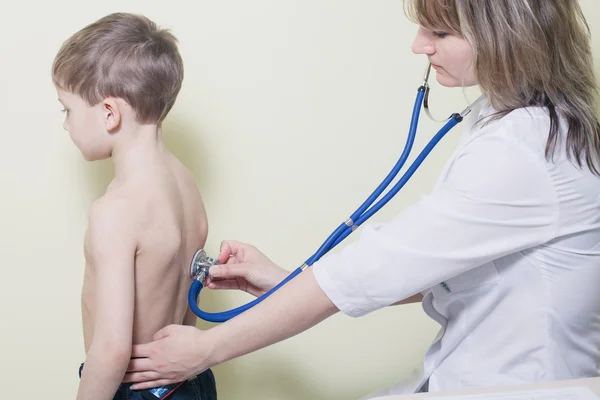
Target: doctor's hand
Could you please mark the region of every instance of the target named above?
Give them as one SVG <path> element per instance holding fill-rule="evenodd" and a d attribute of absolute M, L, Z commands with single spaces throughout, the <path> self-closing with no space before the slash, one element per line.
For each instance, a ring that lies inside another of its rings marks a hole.
<path fill-rule="evenodd" d="M 211 350 L 210 335 L 206 332 L 200 330 L 193 326 L 175 325 L 169 325 L 156 333 L 153 337 L 153 342 L 133 346 L 132 357 L 125 376 L 123 382 L 137 382 L 131 389 L 136 390 L 146 389 L 183 381 L 204 371 L 212 366 L 210 359 Z"/>
<path fill-rule="evenodd" d="M 222 241 L 220 252 L 218 259 L 220 264 L 210 268 L 210 277 L 207 281 L 207 287 L 210 289 L 239 289 L 258 297 L 270 290 L 289 275 L 290 272 L 283 269 L 276 265 L 255 247 L 248 244 L 235 241 Z"/>

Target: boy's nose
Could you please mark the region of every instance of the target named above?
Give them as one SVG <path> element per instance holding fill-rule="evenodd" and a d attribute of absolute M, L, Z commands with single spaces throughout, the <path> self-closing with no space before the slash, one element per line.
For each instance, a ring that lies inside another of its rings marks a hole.
<path fill-rule="evenodd" d="M 431 35 L 426 32 L 423 27 L 419 27 L 418 31 L 411 47 L 412 51 L 416 54 L 434 55 L 435 51 L 435 47 Z"/>

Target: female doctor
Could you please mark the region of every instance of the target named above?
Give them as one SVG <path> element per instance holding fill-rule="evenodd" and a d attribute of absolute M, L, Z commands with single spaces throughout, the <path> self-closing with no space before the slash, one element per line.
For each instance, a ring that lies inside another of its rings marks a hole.
<path fill-rule="evenodd" d="M 577 0 L 405 0 L 408 13 L 420 26 L 412 50 L 426 56 L 434 67 L 439 84 L 451 87 L 479 85 L 486 97 L 482 107 L 472 112 L 460 144 L 430 194 L 383 225 L 365 226 L 359 239 L 336 254 L 327 255 L 256 307 L 229 321 L 206 331 L 184 326 L 169 326 L 156 333 L 154 342 L 136 346 L 126 380 L 145 388 L 184 380 L 212 366 L 279 342 L 310 328 L 339 311 L 357 317 L 393 304 L 421 301 L 425 312 L 442 326 L 441 332 L 426 354 L 423 377 L 411 387 L 393 388 L 386 393 L 447 390 L 474 385 L 488 386 L 597 376 L 600 357 L 600 131 L 596 111 L 597 103 L 588 28 Z M 236 241 L 224 241 L 219 258 L 223 265 L 212 267 L 209 289 L 241 289 L 256 296 L 265 293 L 288 274 L 253 247 Z"/>

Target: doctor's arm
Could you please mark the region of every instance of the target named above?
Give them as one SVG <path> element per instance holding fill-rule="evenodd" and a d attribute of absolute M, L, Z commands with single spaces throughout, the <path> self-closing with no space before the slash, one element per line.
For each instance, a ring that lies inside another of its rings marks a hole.
<path fill-rule="evenodd" d="M 207 282 L 207 287 L 212 290 L 225 289 L 241 290 L 258 297 L 271 289 L 285 279 L 290 272 L 278 266 L 255 247 L 249 244 L 227 239 L 221 243 L 218 266 L 213 266 L 210 270 L 213 279 L 209 278 Z M 423 297 L 420 293 L 392 304 L 399 305 L 420 302 Z"/>

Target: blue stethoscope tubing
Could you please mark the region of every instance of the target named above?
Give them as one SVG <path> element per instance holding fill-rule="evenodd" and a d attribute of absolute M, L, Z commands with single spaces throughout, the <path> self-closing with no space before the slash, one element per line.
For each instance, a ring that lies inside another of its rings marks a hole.
<path fill-rule="evenodd" d="M 231 310 L 223 312 L 213 313 L 202 311 L 197 304 L 197 300 L 203 285 L 200 280 L 194 279 L 188 294 L 188 302 L 193 312 L 200 318 L 206 321 L 218 323 L 226 321 L 240 314 L 261 302 L 307 268 L 311 266 L 330 250 L 334 248 L 356 229 L 378 211 L 393 198 L 408 181 L 437 144 L 450 130 L 463 120 L 464 116 L 470 112 L 474 103 L 461 113 L 453 113 L 445 124 L 427 144 L 395 185 L 376 203 L 371 207 L 374 201 L 379 198 L 404 165 L 411 152 L 415 139 L 422 107 L 425 98 L 427 110 L 427 99 L 429 88 L 427 81 L 431 66 L 429 64 L 423 84 L 418 88 L 407 139 L 403 152 L 394 167 L 380 184 L 358 209 L 330 235 L 315 253 L 302 265 L 289 274 L 283 281 L 261 296 L 246 304 Z"/>

